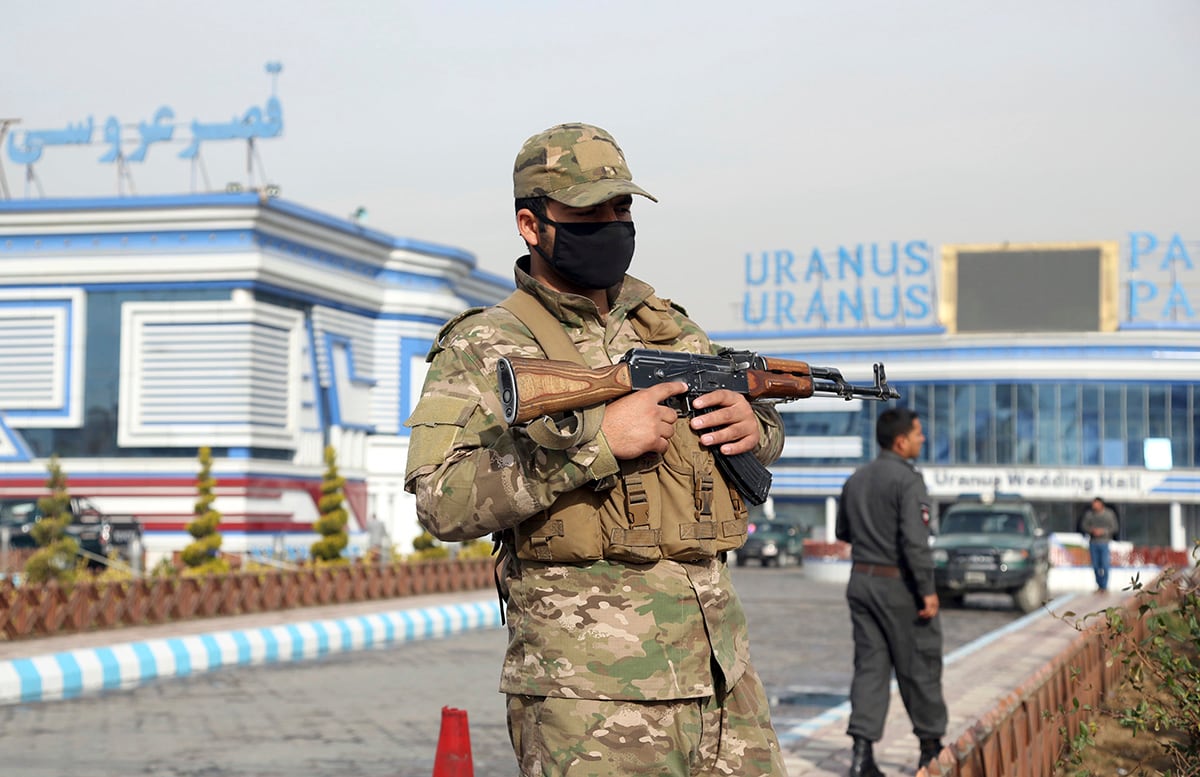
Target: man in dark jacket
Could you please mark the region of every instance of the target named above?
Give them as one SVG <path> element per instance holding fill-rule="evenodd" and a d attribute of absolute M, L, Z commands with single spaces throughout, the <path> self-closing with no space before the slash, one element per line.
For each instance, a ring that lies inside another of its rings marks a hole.
<path fill-rule="evenodd" d="M 855 740 L 849 777 L 883 777 L 873 758 L 872 745 L 882 737 L 890 697 L 889 680 L 894 669 L 904 705 L 920 743 L 919 769 L 938 756 L 947 724 L 947 711 L 942 690 L 942 636 L 929 540 L 929 500 L 923 478 L 911 462 L 918 456 L 925 439 L 917 412 L 907 408 L 890 408 L 877 419 L 876 438 L 881 450 L 876 460 L 858 469 L 845 483 L 837 511 L 836 538 L 852 544 L 852 570 L 847 590 L 855 647 L 854 674 L 850 693 L 851 711 L 847 732 Z"/>

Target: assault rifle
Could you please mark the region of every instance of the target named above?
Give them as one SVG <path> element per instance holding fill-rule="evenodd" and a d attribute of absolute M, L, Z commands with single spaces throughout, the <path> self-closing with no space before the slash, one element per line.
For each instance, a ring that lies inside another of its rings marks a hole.
<path fill-rule="evenodd" d="M 847 382 L 836 368 L 817 367 L 801 361 L 771 358 L 748 351 L 725 350 L 715 355 L 631 348 L 614 366 L 594 370 L 566 361 L 512 357 L 499 359 L 498 372 L 500 396 L 507 424 L 519 424 L 547 414 L 593 406 L 660 383 L 677 381 L 687 383 L 688 391 L 666 401 L 680 416 L 706 412 L 692 408 L 693 399 L 717 389 L 731 389 L 752 400 L 788 401 L 810 397 L 815 394 L 839 396 L 847 400 L 858 397 L 881 401 L 900 398 L 898 392 L 887 384 L 883 363 L 874 364 L 874 386 L 857 386 Z M 715 460 L 725 476 L 751 505 L 765 502 L 771 485 L 771 473 L 749 452 L 727 457 L 714 449 Z"/>

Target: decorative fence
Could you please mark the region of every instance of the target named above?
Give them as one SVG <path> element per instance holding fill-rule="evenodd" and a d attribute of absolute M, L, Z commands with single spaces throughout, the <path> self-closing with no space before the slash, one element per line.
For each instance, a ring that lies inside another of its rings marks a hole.
<path fill-rule="evenodd" d="M 12 640 L 203 618 L 260 612 L 488 588 L 494 584 L 492 558 L 383 564 L 360 563 L 285 571 L 247 572 L 202 576 L 154 577 L 126 581 L 78 582 L 72 585 L 15 585 L 9 580 L 0 581 L 0 639 Z"/>
<path fill-rule="evenodd" d="M 0 576 L 7 576 L 15 574 L 20 574 L 28 560 L 37 550 L 33 548 L 27 549 L 14 549 L 10 548 L 6 553 L 0 550 Z"/>
<path fill-rule="evenodd" d="M 1190 565 L 1189 551 L 1160 547 L 1148 547 L 1134 546 L 1124 542 L 1114 542 L 1111 551 L 1111 564 L 1115 567 L 1153 567 L 1182 569 Z M 1055 543 L 1051 547 L 1050 561 L 1056 566 L 1075 566 L 1090 567 L 1091 563 L 1089 550 L 1086 545 L 1063 545 Z"/>

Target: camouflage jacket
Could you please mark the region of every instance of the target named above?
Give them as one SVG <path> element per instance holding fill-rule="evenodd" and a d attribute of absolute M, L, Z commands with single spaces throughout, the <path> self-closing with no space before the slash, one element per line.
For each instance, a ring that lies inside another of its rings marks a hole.
<path fill-rule="evenodd" d="M 664 700 L 712 695 L 714 689 L 712 662 L 717 662 L 729 688 L 741 677 L 749 660 L 745 617 L 723 560 L 629 564 L 607 560 L 581 564 L 515 561 L 507 569 L 509 643 L 500 685 L 504 693 L 601 699 Z M 436 537 L 457 542 L 502 531 L 549 508 L 561 494 L 580 488 L 600 488 L 619 472 L 618 465 L 601 434 L 577 441 L 569 432 L 585 424 L 566 424 L 561 450 L 535 444 L 522 427 L 507 427 L 497 392 L 495 363 L 503 356 L 543 357 L 542 352 L 524 325 L 502 307 L 468 311 L 446 325 L 433 349 L 421 400 L 406 424 L 412 429 L 405 487 L 415 494 L 419 521 Z M 633 346 L 708 353 L 712 348 L 702 330 L 675 307 L 655 296 L 649 285 L 628 275 L 606 318 L 584 297 L 554 292 L 531 278 L 518 263 L 517 282 L 551 311 L 591 367 L 604 367 Z M 767 464 L 779 456 L 783 442 L 780 418 L 772 408 L 756 406 L 763 438 L 756 455 Z"/>

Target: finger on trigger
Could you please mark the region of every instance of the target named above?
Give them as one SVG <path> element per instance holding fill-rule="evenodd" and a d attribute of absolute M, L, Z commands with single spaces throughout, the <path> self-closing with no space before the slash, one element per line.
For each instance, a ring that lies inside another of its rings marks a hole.
<path fill-rule="evenodd" d="M 659 397 L 659 401 L 685 392 L 689 389 L 686 383 L 679 381 L 671 381 L 664 383 L 655 385 L 650 390 L 655 391 L 655 396 Z"/>

